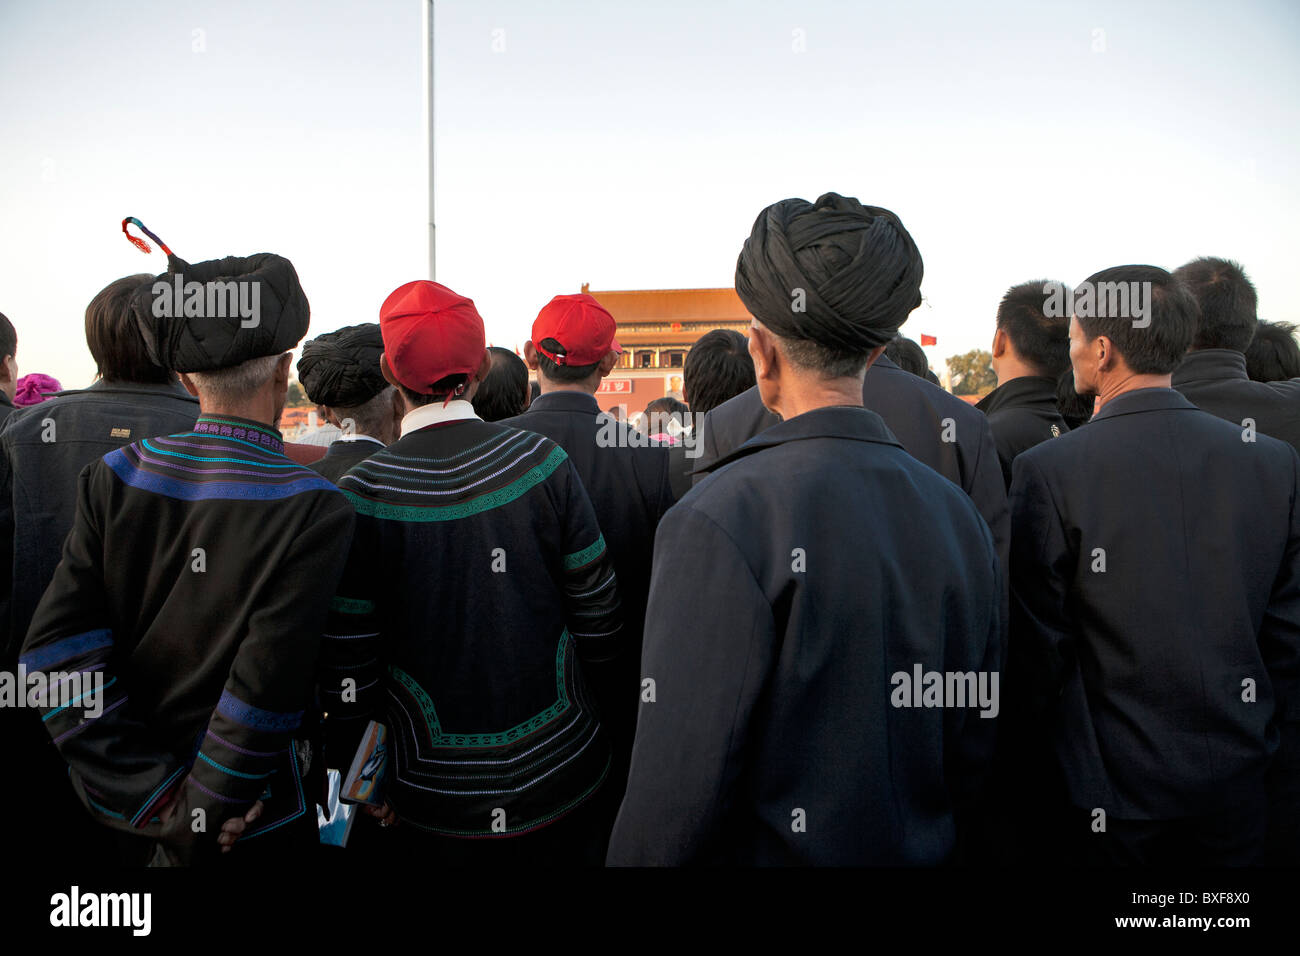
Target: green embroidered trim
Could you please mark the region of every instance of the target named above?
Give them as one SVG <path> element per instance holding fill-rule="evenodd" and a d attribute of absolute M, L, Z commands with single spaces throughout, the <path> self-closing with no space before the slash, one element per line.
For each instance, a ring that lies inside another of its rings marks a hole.
<path fill-rule="evenodd" d="M 557 702 L 509 730 L 499 733 L 464 734 L 445 732 L 441 726 L 433 701 L 416 680 L 398 667 L 390 665 L 388 669 L 393 679 L 414 698 L 421 711 L 430 735 L 430 744 L 435 747 L 501 747 L 534 732 L 567 712 L 572 705 L 565 688 L 565 677 L 571 637 L 566 629 L 561 635 L 557 649 L 556 662 Z"/>
<path fill-rule="evenodd" d="M 373 601 L 335 596 L 330 603 L 330 609 L 345 614 L 365 614 L 374 613 L 375 605 Z"/>
<path fill-rule="evenodd" d="M 468 501 L 445 505 L 401 505 L 364 498 L 349 489 L 343 489 L 343 493 L 352 503 L 358 514 L 381 518 L 412 522 L 430 522 L 456 520 L 499 507 L 517 499 L 550 476 L 567 458 L 563 450 L 556 446 L 543 462 L 523 474 L 511 484 Z"/>
<path fill-rule="evenodd" d="M 599 534 L 595 542 L 588 547 L 576 553 L 564 556 L 563 565 L 566 570 L 573 570 L 588 564 L 605 551 L 606 545 L 603 534 Z"/>

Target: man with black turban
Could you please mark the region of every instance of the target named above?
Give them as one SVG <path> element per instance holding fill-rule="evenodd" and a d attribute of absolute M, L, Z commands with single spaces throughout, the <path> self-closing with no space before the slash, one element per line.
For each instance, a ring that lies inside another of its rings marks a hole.
<path fill-rule="evenodd" d="M 736 289 L 750 311 L 780 334 L 817 333 L 838 346 L 856 350 L 889 342 L 889 332 L 920 304 L 919 286 L 923 270 L 922 259 L 910 236 L 892 213 L 831 193 L 812 204 L 796 199 L 774 205 L 755 227 L 755 237 L 742 251 L 736 270 Z M 982 413 L 937 385 L 903 370 L 884 354 L 869 367 L 862 386 L 862 404 L 878 414 L 908 453 L 958 485 L 969 495 L 992 532 L 1005 577 L 1010 538 L 1009 513 L 1005 482 L 988 420 Z M 696 482 L 718 461 L 780 420 L 763 405 L 756 387 L 712 409 L 699 427 L 701 451 L 694 473 Z M 895 279 L 878 270 L 877 256 L 897 257 L 901 269 Z"/>
<path fill-rule="evenodd" d="M 225 848 L 246 861 L 306 854 L 318 843 L 308 775 L 319 771 L 299 734 L 310 706 L 314 668 L 331 595 L 341 573 L 354 521 L 348 501 L 325 478 L 287 459 L 276 424 L 283 408 L 293 347 L 307 330 L 309 307 L 290 261 L 263 254 L 191 265 L 171 256 L 169 271 L 134 294 L 133 311 L 152 362 L 180 372 L 183 386 L 200 400 L 198 422 L 187 432 L 137 441 L 108 453 L 81 472 L 75 519 L 52 581 L 36 610 L 19 659 L 29 674 L 56 670 L 74 676 L 40 699 L 45 726 L 71 770 L 72 786 L 95 818 L 118 831 L 122 862 L 205 862 Z"/>
<path fill-rule="evenodd" d="M 363 323 L 321 335 L 305 343 L 297 367 L 299 381 L 309 400 L 324 407 L 328 422 L 341 430 L 342 435 L 331 444 L 324 458 L 310 464 L 311 468 L 335 483 L 353 466 L 397 439 L 404 410 L 400 395 L 384 378 L 380 365 L 383 343 L 379 323 Z"/>
<path fill-rule="evenodd" d="M 1004 628 L 1001 571 L 989 530 L 966 494 L 904 451 L 879 415 L 862 407 L 862 377 L 920 298 L 921 258 L 895 214 L 830 193 L 814 203 L 790 199 L 763 210 L 738 260 L 736 286 L 754 318 L 748 342 L 763 405 L 783 420 L 716 463 L 658 525 L 642 658 L 643 687 L 629 782 L 608 852 L 611 864 L 933 864 L 951 860 L 991 759 Z M 682 595 L 708 595 L 707 614 Z"/>

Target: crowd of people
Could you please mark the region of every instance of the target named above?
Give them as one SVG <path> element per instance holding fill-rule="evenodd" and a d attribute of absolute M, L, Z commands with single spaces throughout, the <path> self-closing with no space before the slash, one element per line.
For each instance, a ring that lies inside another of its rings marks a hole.
<path fill-rule="evenodd" d="M 97 379 L 26 409 L 0 408 L 0 633 L 4 761 L 26 772 L 2 797 L 13 814 L 39 807 L 40 826 L 18 833 L 16 852 L 102 864 L 248 866 L 342 854 L 371 865 L 486 866 L 747 864 L 906 865 L 1041 863 L 1295 865 L 1300 856 L 1300 357 L 1292 326 L 1257 321 L 1255 289 L 1240 265 L 1226 259 L 1106 268 L 1076 286 L 1042 279 L 1011 286 L 991 321 L 995 388 L 974 406 L 945 391 L 901 326 L 921 302 L 922 255 L 897 214 L 833 193 L 762 209 L 737 259 L 735 289 L 754 320 L 748 334 L 711 330 L 686 355 L 682 399 L 665 398 L 634 424 L 595 398 L 620 356 L 615 318 L 590 295 L 557 295 L 539 311 L 523 354 L 489 346 L 473 300 L 431 280 L 409 281 L 381 300 L 377 317 L 303 342 L 296 376 L 331 428 L 329 446 L 286 442 L 276 427 L 311 310 L 291 261 L 271 253 L 190 263 L 168 252 L 168 271 L 116 279 L 89 303 L 84 324 Z M 319 824 L 375 722 L 387 732 L 377 796 L 355 812 L 344 848 L 322 849 Z M 160 300 L 185 284 L 254 292 L 258 315 L 223 308 L 220 295 L 179 311 Z M 1 392 L 15 394 L 17 334 L 0 316 Z"/>

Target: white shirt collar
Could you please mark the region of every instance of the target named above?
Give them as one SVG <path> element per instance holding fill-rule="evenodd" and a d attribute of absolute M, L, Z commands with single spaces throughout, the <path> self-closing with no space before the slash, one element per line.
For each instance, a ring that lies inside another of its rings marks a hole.
<path fill-rule="evenodd" d="M 462 399 L 456 399 L 449 402 L 444 406 L 442 402 L 436 400 L 431 403 L 412 410 L 402 418 L 400 434 L 403 438 L 410 432 L 438 423 L 461 420 L 480 420 L 469 401 Z"/>

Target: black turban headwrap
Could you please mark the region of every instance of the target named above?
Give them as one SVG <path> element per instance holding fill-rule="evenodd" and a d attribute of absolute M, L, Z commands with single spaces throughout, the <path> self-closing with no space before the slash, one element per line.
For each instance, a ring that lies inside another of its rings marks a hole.
<path fill-rule="evenodd" d="M 307 331 L 310 307 L 291 261 L 273 254 L 262 253 L 247 257 L 231 257 L 190 264 L 173 255 L 168 257 L 169 270 L 136 292 L 131 306 L 151 359 L 160 366 L 179 372 L 202 372 L 230 368 L 254 358 L 279 354 L 293 349 Z M 203 286 L 203 295 L 194 297 L 183 291 L 192 282 Z M 175 295 L 178 276 L 182 281 L 182 295 Z M 167 291 L 154 292 L 156 283 L 164 283 Z"/>
<path fill-rule="evenodd" d="M 735 289 L 750 313 L 779 336 L 811 341 L 838 352 L 862 354 L 890 341 L 909 313 L 922 303 L 919 290 L 924 264 L 914 241 L 897 216 L 887 209 L 862 205 L 857 199 L 827 192 L 814 203 L 792 198 L 773 204 L 761 212 L 737 260 Z"/>
<path fill-rule="evenodd" d="M 305 343 L 297 367 L 299 381 L 311 402 L 325 406 L 347 408 L 364 404 L 389 386 L 381 371 L 380 360 L 384 347 L 379 323 L 367 323 L 346 327 L 317 337 Z"/>

